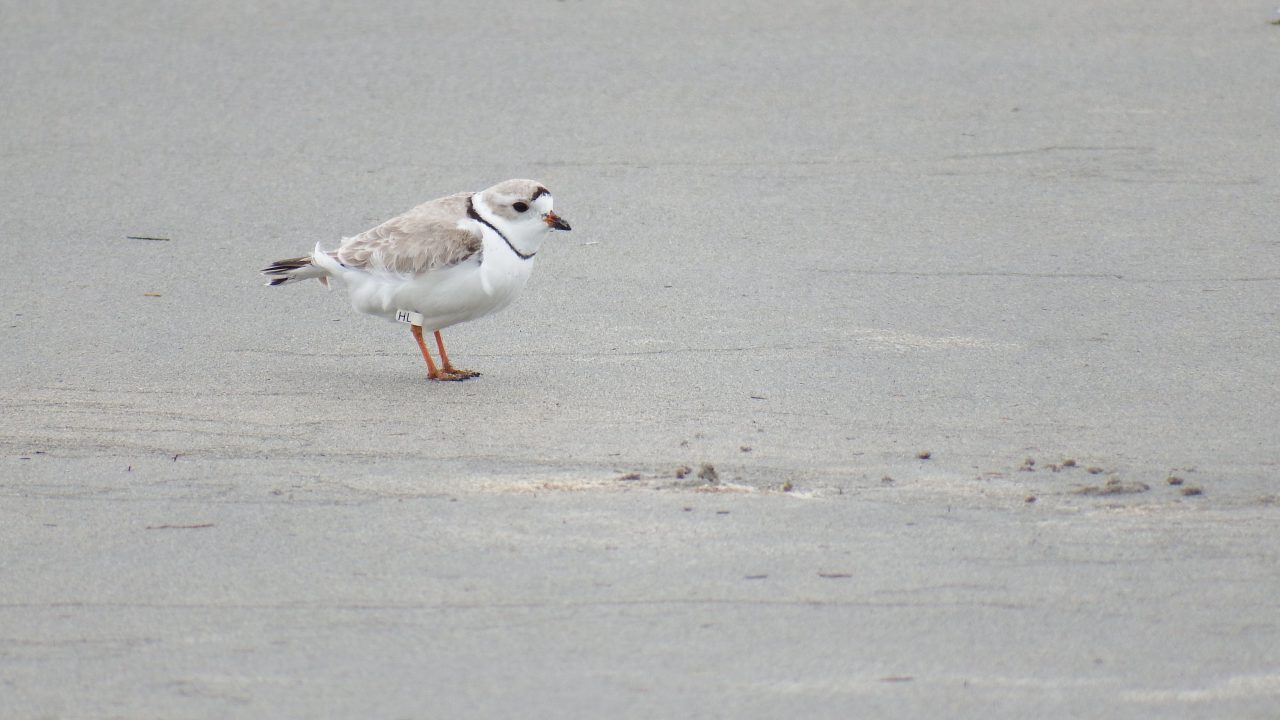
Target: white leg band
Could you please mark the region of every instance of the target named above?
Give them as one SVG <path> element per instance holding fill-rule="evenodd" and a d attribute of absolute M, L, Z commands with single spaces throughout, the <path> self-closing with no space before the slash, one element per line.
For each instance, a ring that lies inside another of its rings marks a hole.
<path fill-rule="evenodd" d="M 397 309 L 394 319 L 398 322 L 409 324 L 421 327 L 424 319 L 421 313 Z"/>

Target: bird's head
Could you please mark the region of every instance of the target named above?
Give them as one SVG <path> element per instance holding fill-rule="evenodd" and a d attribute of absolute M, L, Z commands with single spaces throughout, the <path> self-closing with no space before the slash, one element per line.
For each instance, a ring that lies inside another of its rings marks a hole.
<path fill-rule="evenodd" d="M 540 182 L 524 179 L 514 179 L 499 183 L 477 194 L 476 203 L 482 207 L 487 218 L 497 222 L 508 238 L 522 250 L 535 249 L 551 230 L 569 231 L 571 226 L 554 212 L 554 197 Z"/>

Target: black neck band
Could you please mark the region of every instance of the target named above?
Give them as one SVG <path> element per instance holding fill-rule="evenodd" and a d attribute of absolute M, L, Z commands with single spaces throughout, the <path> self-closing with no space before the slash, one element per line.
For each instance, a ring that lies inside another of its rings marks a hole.
<path fill-rule="evenodd" d="M 537 253 L 531 253 L 527 254 L 520 252 L 500 230 L 481 216 L 479 214 L 474 207 L 473 199 L 469 197 L 467 213 L 469 217 L 481 223 L 494 231 L 497 235 L 503 239 L 511 250 L 519 257 L 524 260 L 529 260 Z"/>

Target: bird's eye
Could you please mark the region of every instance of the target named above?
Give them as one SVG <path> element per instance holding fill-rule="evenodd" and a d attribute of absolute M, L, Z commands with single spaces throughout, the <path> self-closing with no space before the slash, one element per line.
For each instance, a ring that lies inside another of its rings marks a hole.
<path fill-rule="evenodd" d="M 521 213 L 527 211 L 529 207 L 527 203 L 518 201 L 518 202 L 513 203 L 512 207 L 518 212 Z"/>

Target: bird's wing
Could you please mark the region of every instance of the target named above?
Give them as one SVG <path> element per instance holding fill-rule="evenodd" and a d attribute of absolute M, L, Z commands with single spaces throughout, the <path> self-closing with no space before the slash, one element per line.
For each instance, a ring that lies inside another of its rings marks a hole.
<path fill-rule="evenodd" d="M 423 274 L 432 270 L 453 265 L 474 257 L 478 259 L 482 251 L 482 236 L 480 230 L 459 227 L 459 222 L 467 218 L 467 206 L 472 193 L 459 193 L 422 204 L 357 236 L 347 239 L 336 252 L 336 257 L 343 265 L 368 270 L 379 270 L 405 274 Z"/>

